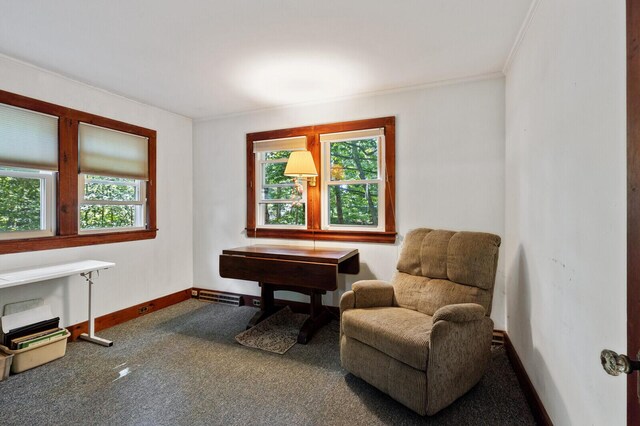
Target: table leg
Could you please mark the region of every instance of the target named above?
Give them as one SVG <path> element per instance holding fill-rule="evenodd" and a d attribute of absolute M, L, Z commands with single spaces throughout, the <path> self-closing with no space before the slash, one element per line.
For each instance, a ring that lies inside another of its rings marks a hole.
<path fill-rule="evenodd" d="M 330 322 L 331 316 L 327 309 L 322 304 L 322 292 L 312 291 L 310 294 L 310 316 L 304 323 L 298 335 L 297 342 L 303 344 L 309 343 L 308 342 L 318 329 Z"/>
<path fill-rule="evenodd" d="M 274 301 L 274 288 L 270 285 L 266 283 L 259 283 L 261 290 L 261 296 L 260 311 L 255 314 L 252 318 L 247 325 L 246 329 L 251 328 L 267 318 L 273 314 L 278 310 L 275 306 Z"/>
<path fill-rule="evenodd" d="M 82 333 L 78 338 L 85 340 L 104 346 L 109 347 L 113 345 L 112 341 L 95 336 L 94 332 L 95 328 L 95 323 L 93 314 L 92 309 L 92 286 L 93 288 L 92 271 L 87 273 L 83 273 L 80 275 L 84 277 L 88 284 L 88 333 Z"/>

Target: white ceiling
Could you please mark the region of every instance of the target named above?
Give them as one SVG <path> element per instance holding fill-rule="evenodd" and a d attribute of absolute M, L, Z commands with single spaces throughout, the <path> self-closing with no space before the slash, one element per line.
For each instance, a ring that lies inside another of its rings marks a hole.
<path fill-rule="evenodd" d="M 209 117 L 288 104 L 306 102 L 419 85 L 441 80 L 481 75 L 501 70 L 532 0 L 120 0 L 84 0 L 28 1 L 0 0 L 0 52 L 86 83 L 193 118 Z"/>

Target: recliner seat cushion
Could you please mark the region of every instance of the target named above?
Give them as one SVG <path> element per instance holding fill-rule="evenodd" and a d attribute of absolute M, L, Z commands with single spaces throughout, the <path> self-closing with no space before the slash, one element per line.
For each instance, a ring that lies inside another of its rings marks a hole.
<path fill-rule="evenodd" d="M 414 310 L 397 307 L 351 309 L 343 312 L 341 325 L 344 335 L 357 340 L 380 351 L 397 360 L 419 370 L 426 371 L 429 352 L 429 338 L 432 325 L 432 317 Z"/>

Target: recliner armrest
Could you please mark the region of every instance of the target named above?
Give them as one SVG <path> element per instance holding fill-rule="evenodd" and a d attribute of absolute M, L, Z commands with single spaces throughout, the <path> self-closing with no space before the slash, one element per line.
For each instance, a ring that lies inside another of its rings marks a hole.
<path fill-rule="evenodd" d="M 437 310 L 433 317 L 433 324 L 429 339 L 429 355 L 427 371 L 427 414 L 432 415 L 441 410 L 467 391 L 478 382 L 488 367 L 491 357 L 491 345 L 493 329 L 493 321 L 485 315 L 485 311 L 482 306 L 471 303 L 464 303 L 445 306 Z"/>
<path fill-rule="evenodd" d="M 481 305 L 474 303 L 462 303 L 458 304 L 447 305 L 440 308 L 433 314 L 433 324 L 440 320 L 455 322 L 466 322 L 479 320 L 485 317 L 486 311 Z"/>
<path fill-rule="evenodd" d="M 352 291 L 354 292 L 355 300 L 355 308 L 388 307 L 393 306 L 394 288 L 390 283 L 379 280 L 362 280 L 352 284 Z"/>
<path fill-rule="evenodd" d="M 388 307 L 393 306 L 394 289 L 392 285 L 384 281 L 376 280 L 362 280 L 352 284 L 352 290 L 344 293 L 341 298 L 340 303 L 340 309 L 341 313 L 348 309 L 360 308 L 383 307 Z"/>
<path fill-rule="evenodd" d="M 354 309 L 355 307 L 355 296 L 353 291 L 347 291 L 341 296 L 339 304 L 340 316 L 342 316 L 343 312 L 349 309 Z"/>
<path fill-rule="evenodd" d="M 376 280 L 362 280 L 352 284 L 352 290 L 345 292 L 341 297 L 339 305 L 340 311 L 340 319 L 346 310 L 360 308 L 385 307 L 389 307 L 393 306 L 394 289 L 392 285 L 384 281 Z M 342 339 L 342 322 L 341 320 L 340 331 L 340 336 Z"/>

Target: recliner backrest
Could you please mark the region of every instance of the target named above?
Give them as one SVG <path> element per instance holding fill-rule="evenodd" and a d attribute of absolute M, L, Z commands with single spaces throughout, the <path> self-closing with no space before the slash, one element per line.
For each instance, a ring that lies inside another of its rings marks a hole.
<path fill-rule="evenodd" d="M 397 266 L 398 271 L 393 280 L 395 291 L 395 304 L 431 315 L 441 306 L 457 303 L 477 303 L 485 307 L 488 316 L 490 312 L 497 265 L 499 248 L 501 241 L 500 237 L 493 234 L 477 232 L 459 232 L 419 228 L 409 232 L 406 236 Z"/>

